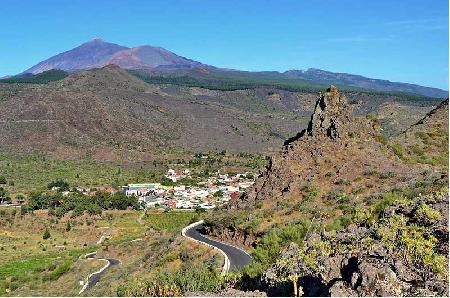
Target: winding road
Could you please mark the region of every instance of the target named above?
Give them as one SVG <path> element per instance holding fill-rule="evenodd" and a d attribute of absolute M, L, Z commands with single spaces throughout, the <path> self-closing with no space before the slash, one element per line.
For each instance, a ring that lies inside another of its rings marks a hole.
<path fill-rule="evenodd" d="M 190 239 L 213 247 L 217 249 L 224 255 L 225 259 L 225 263 L 223 267 L 222 273 L 225 274 L 231 271 L 240 271 L 244 266 L 248 264 L 252 261 L 252 257 L 246 252 L 242 249 L 235 246 L 214 240 L 211 239 L 200 233 L 203 227 L 203 221 L 199 221 L 184 228 L 182 232 L 182 235 Z"/>
<path fill-rule="evenodd" d="M 105 266 L 103 267 L 99 270 L 90 274 L 87 278 L 87 280 L 83 287 L 80 291 L 79 294 L 83 293 L 83 292 L 92 288 L 99 281 L 100 277 L 101 274 L 111 266 L 120 264 L 120 261 L 116 259 L 109 259 L 111 258 L 105 259 L 101 258 L 97 258 L 96 253 L 97 252 L 93 252 L 93 253 L 86 254 L 86 258 L 89 259 L 95 259 L 100 260 L 105 262 Z"/>
<path fill-rule="evenodd" d="M 201 233 L 203 226 L 203 221 L 199 221 L 186 227 L 182 231 L 182 235 L 189 239 L 217 249 L 223 255 L 225 260 L 223 265 L 222 274 L 225 274 L 231 271 L 240 271 L 246 265 L 252 262 L 252 257 L 244 250 L 238 247 L 211 239 Z M 105 262 L 105 265 L 99 270 L 88 275 L 86 282 L 78 294 L 80 294 L 87 290 L 91 289 L 99 281 L 101 274 L 110 267 L 122 263 L 118 260 L 109 258 L 98 258 L 95 251 L 92 253 L 86 254 L 86 259 L 97 259 Z M 142 239 L 136 239 L 132 241 L 137 241 Z"/>

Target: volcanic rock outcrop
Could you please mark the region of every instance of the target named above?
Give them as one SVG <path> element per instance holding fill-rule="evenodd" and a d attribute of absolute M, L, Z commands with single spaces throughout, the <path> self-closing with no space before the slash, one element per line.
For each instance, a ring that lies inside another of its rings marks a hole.
<path fill-rule="evenodd" d="M 299 285 L 306 296 L 358 297 L 365 296 L 448 296 L 448 273 L 447 269 L 448 243 L 448 190 L 444 188 L 426 196 L 417 197 L 408 202 L 397 203 L 386 208 L 382 213 L 378 221 L 363 220 L 354 224 L 339 232 L 316 232 L 309 234 L 301 247 L 292 242 L 281 252 L 279 260 L 263 274 L 263 283 L 270 289 L 271 285 L 277 287 L 270 290 L 275 294 L 282 289 L 283 285 L 279 280 L 284 276 L 297 276 Z M 427 214 L 423 210 L 430 210 Z"/>
<path fill-rule="evenodd" d="M 286 141 L 283 150 L 279 155 L 272 157 L 267 168 L 258 178 L 254 186 L 242 200 L 235 202 L 230 208 L 252 206 L 257 201 L 270 199 L 271 200 L 295 199 L 301 197 L 302 188 L 313 185 L 320 188 L 322 192 L 327 192 L 335 188 L 338 181 L 359 181 L 366 173 L 389 173 L 390 179 L 386 179 L 381 183 L 374 183 L 376 180 L 365 186 L 369 192 L 376 192 L 409 181 L 416 173 L 403 163 L 383 143 L 376 141 L 379 135 L 377 125 L 364 118 L 353 116 L 346 99 L 335 86 L 331 86 L 325 93 L 321 93 L 316 103 L 314 112 L 307 127 L 296 136 Z"/>

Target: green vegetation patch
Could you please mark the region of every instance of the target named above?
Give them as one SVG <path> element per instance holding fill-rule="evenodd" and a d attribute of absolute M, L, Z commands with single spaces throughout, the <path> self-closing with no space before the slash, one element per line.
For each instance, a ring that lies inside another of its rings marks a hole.
<path fill-rule="evenodd" d="M 173 272 L 158 272 L 148 279 L 142 279 L 120 286 L 117 290 L 117 295 L 120 297 L 128 297 L 133 296 L 137 297 L 162 296 L 180 296 L 188 292 L 198 292 L 200 291 L 214 293 L 222 289 L 225 283 L 218 273 L 205 266 L 195 266 L 197 267 L 186 268 L 182 268 Z"/>
<path fill-rule="evenodd" d="M 0 265 L 0 279 L 4 279 L 10 277 L 24 275 L 31 272 L 37 272 L 42 271 L 49 266 L 54 258 L 50 257 L 36 257 L 27 259 L 11 263 L 5 264 Z"/>
<path fill-rule="evenodd" d="M 25 83 L 42 84 L 46 84 L 52 81 L 56 81 L 61 80 L 68 76 L 68 73 L 64 71 L 60 70 L 50 70 L 34 75 L 28 74 L 22 75 L 0 80 L 0 83 Z"/>
<path fill-rule="evenodd" d="M 199 216 L 195 213 L 191 212 L 165 212 L 163 213 L 150 213 L 145 216 L 144 219 L 146 223 L 149 227 L 159 231 L 177 232 L 189 224 L 195 222 Z"/>

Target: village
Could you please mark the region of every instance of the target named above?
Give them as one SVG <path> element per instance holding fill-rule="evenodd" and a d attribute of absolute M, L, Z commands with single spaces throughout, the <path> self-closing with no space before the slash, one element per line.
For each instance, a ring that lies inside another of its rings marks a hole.
<path fill-rule="evenodd" d="M 106 186 L 97 186 L 93 187 L 85 186 L 79 186 L 70 188 L 68 183 L 60 179 L 49 183 L 48 190 L 58 192 L 65 197 L 77 192 L 89 197 L 94 197 L 98 193 L 108 193 L 112 195 L 119 193 L 123 193 L 126 197 L 135 197 L 142 208 L 153 208 L 174 209 L 195 210 L 199 209 L 208 210 L 222 205 L 231 200 L 238 199 L 247 188 L 251 187 L 254 183 L 254 174 L 249 172 L 233 174 L 222 174 L 218 171 L 211 174 L 199 176 L 191 173 L 190 169 L 178 170 L 169 169 L 161 178 L 154 182 L 138 183 L 131 183 L 125 186 L 118 187 Z M 3 196 L 0 192 L 0 206 L 6 206 L 19 207 L 25 204 L 25 197 L 19 196 L 13 203 L 10 197 Z M 0 191 L 4 190 L 0 187 Z"/>
<path fill-rule="evenodd" d="M 222 205 L 231 200 L 239 198 L 242 193 L 254 183 L 254 177 L 252 173 L 239 173 L 232 176 L 227 174 L 221 174 L 218 172 L 211 176 L 206 180 L 190 185 L 183 184 L 182 181 L 191 177 L 191 173 L 189 169 L 178 171 L 169 168 L 164 177 L 171 182 L 169 186 L 167 183 L 154 182 L 135 184 L 130 184 L 121 188 L 126 196 L 136 196 L 143 207 L 148 208 L 157 208 L 159 207 L 171 209 L 212 209 Z"/>

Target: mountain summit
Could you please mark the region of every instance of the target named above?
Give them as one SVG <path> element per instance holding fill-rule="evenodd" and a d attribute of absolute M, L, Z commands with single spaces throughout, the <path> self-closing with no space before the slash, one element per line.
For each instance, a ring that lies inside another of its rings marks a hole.
<path fill-rule="evenodd" d="M 130 48 L 112 43 L 106 42 L 101 39 L 96 38 L 71 50 L 59 54 L 41 62 L 23 72 L 28 73 L 36 74 L 53 69 L 58 69 L 70 72 L 95 68 L 99 68 L 109 64 L 114 64 L 124 69 L 145 69 L 166 68 L 173 69 L 198 67 L 203 64 L 177 55 L 161 47 L 145 46 Z"/>
<path fill-rule="evenodd" d="M 68 51 L 61 53 L 41 62 L 23 72 L 26 73 L 38 74 L 51 69 L 58 69 L 70 72 L 86 69 L 96 68 L 108 64 L 109 59 L 116 53 L 122 50 L 128 49 L 129 48 L 115 44 L 106 42 L 101 39 L 97 38 Z"/>

